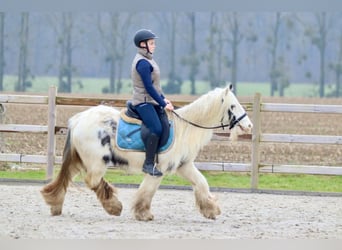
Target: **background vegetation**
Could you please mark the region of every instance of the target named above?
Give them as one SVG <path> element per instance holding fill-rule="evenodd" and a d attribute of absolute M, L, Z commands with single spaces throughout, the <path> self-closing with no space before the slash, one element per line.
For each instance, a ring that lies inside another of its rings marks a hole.
<path fill-rule="evenodd" d="M 74 85 L 73 88 L 72 93 L 89 95 L 96 94 L 103 94 L 103 90 L 108 86 L 108 78 L 76 78 L 75 76 L 74 81 L 80 83 Z M 318 95 L 319 86 L 307 83 L 293 83 L 284 90 L 284 95 L 288 97 L 314 97 Z M 270 87 L 268 82 L 239 82 L 236 87 L 237 92 L 239 96 L 253 96 L 257 92 L 261 93 L 264 96 L 268 96 L 270 92 Z M 50 85 L 58 86 L 58 78 L 46 76 L 44 77 L 37 77 L 31 81 L 31 87 L 24 92 L 47 95 L 46 94 Z M 15 92 L 14 87 L 17 80 L 17 76 L 7 76 L 4 77 L 4 91 L 9 92 Z M 210 85 L 205 81 L 196 81 L 196 95 L 204 94 L 210 90 Z M 132 90 L 131 80 L 127 79 L 122 79 L 122 83 L 121 94 L 131 94 Z M 179 91 L 183 95 L 191 95 L 191 81 L 184 81 Z M 332 95 L 334 92 L 334 87 L 329 84 L 326 88 L 326 93 Z M 164 88 L 167 84 L 166 80 L 162 80 L 162 85 Z"/>
<path fill-rule="evenodd" d="M 103 93 L 124 93 L 129 87 L 131 61 L 136 51 L 132 41 L 135 32 L 141 28 L 152 29 L 158 36 L 155 58 L 160 64 L 165 93 L 180 93 L 201 94 L 204 90 L 224 85 L 227 81 L 232 82 L 238 95 L 245 82 L 249 89 L 254 89 L 254 83 L 266 83 L 261 88 L 267 96 L 278 95 L 282 96 L 298 92 L 296 87 L 294 92 L 291 87 L 300 83 L 306 83 L 311 88 L 302 92 L 306 96 L 341 96 L 340 82 L 342 71 L 342 12 L 335 12 L 207 12 L 59 12 L 55 13 L 35 12 L 10 13 L 0 12 L 0 91 L 35 91 L 36 82 L 46 76 L 54 78 L 54 84 L 58 85 L 60 92 L 78 92 L 94 90 Z M 14 76 L 13 80 L 6 83 L 5 76 Z M 46 90 L 51 81 L 44 81 Z M 84 79 L 97 79 L 92 82 Z"/>

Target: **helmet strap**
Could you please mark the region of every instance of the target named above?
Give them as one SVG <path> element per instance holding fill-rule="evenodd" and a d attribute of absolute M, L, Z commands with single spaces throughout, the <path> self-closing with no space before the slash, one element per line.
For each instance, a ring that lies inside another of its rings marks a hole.
<path fill-rule="evenodd" d="M 144 47 L 150 55 L 151 54 L 152 54 L 149 49 L 149 47 L 146 39 L 144 42 L 145 43 L 145 47 Z"/>

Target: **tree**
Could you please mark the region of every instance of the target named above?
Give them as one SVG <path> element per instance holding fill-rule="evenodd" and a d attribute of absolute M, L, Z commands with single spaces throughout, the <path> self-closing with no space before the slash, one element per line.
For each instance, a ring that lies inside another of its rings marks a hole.
<path fill-rule="evenodd" d="M 182 82 L 181 78 L 176 72 L 176 37 L 178 28 L 177 25 L 178 14 L 173 12 L 168 15 L 163 14 L 157 16 L 165 29 L 166 30 L 168 30 L 167 34 L 169 35 L 168 39 L 170 47 L 169 46 L 170 51 L 170 55 L 166 58 L 169 58 L 169 67 L 168 80 L 166 85 L 164 89 L 165 93 L 176 94 L 174 93 L 178 94 L 181 92 L 181 88 Z"/>
<path fill-rule="evenodd" d="M 4 69 L 5 65 L 4 56 L 4 30 L 5 18 L 5 14 L 4 12 L 0 12 L 0 91 L 3 91 L 4 86 L 3 88 Z"/>
<path fill-rule="evenodd" d="M 230 24 L 232 28 L 232 37 L 230 43 L 231 41 L 232 54 L 232 58 L 231 77 L 231 82 L 236 93 L 237 90 L 236 85 L 237 80 L 238 56 L 238 47 L 243 38 L 243 36 L 240 32 L 239 22 L 238 21 L 236 12 L 234 12 L 232 17 L 232 21 L 230 18 Z"/>
<path fill-rule="evenodd" d="M 19 62 L 18 76 L 18 80 L 16 85 L 15 88 L 16 91 L 25 91 L 26 87 L 30 87 L 32 83 L 28 81 L 28 76 L 30 72 L 30 71 L 27 65 L 28 53 L 28 47 L 29 25 L 29 13 L 25 12 L 21 14 L 21 27 L 19 36 L 20 38 Z"/>
<path fill-rule="evenodd" d="M 189 38 L 190 42 L 190 51 L 189 56 L 187 56 L 183 57 L 183 63 L 184 65 L 188 65 L 190 67 L 189 76 L 191 87 L 190 93 L 193 95 L 196 94 L 196 90 L 195 86 L 196 76 L 198 72 L 199 62 L 197 54 L 196 43 L 196 12 L 192 12 L 187 14 L 187 16 L 190 22 L 190 34 Z"/>
<path fill-rule="evenodd" d="M 238 59 L 238 52 L 239 46 L 244 37 L 240 29 L 240 21 L 236 12 L 232 12 L 234 13 L 226 13 L 225 16 L 225 22 L 228 26 L 227 28 L 228 32 L 226 35 L 226 39 L 230 45 L 231 47 L 231 60 L 228 60 L 228 65 L 226 66 L 230 67 L 231 71 L 231 84 L 233 85 L 233 89 L 236 94 L 237 89 L 236 86 L 237 81 Z"/>
<path fill-rule="evenodd" d="M 339 42 L 339 48 L 337 52 L 337 58 L 335 62 L 331 62 L 329 66 L 330 69 L 335 73 L 335 77 L 336 83 L 334 95 L 335 97 L 339 97 L 342 96 L 341 86 L 342 68 L 342 32 L 340 33 Z"/>
<path fill-rule="evenodd" d="M 24 84 L 26 76 L 26 68 L 27 48 L 27 41 L 28 27 L 27 23 L 28 19 L 28 13 L 22 13 L 21 16 L 21 23 L 19 36 L 20 40 L 19 56 L 18 73 L 18 80 L 16 83 L 15 87 L 15 91 L 24 91 Z"/>
<path fill-rule="evenodd" d="M 220 86 L 224 82 L 222 78 L 222 70 L 224 62 L 223 44 L 222 31 L 222 21 L 219 15 L 215 12 L 211 12 L 210 16 L 209 25 L 209 35 L 207 39 L 208 47 L 208 51 L 204 52 L 204 56 L 207 62 L 208 70 L 208 80 L 212 89 Z"/>
<path fill-rule="evenodd" d="M 127 14 L 126 18 L 121 18 L 121 30 L 119 38 L 119 55 L 117 63 L 118 67 L 118 74 L 117 81 L 118 85 L 117 90 L 118 93 L 121 93 L 122 83 L 122 77 L 124 72 L 125 64 L 124 58 L 126 58 L 126 54 L 128 50 L 129 47 L 130 49 L 132 45 L 130 29 L 129 28 L 131 27 L 136 16 L 136 14 L 132 13 L 127 13 Z"/>
<path fill-rule="evenodd" d="M 72 93 L 72 75 L 75 69 L 73 66 L 72 62 L 73 48 L 72 44 L 73 24 L 73 14 L 69 12 L 64 12 L 59 15 L 55 15 L 53 14 L 49 15 L 50 19 L 50 23 L 55 31 L 57 39 L 57 44 L 59 51 L 58 79 L 59 92 L 63 92 Z"/>
<path fill-rule="evenodd" d="M 118 33 L 118 29 L 119 15 L 121 14 L 115 13 L 110 13 L 110 22 L 109 20 L 110 25 L 108 29 L 109 33 L 110 34 L 106 34 L 106 32 L 102 26 L 101 17 L 101 15 L 98 16 L 98 29 L 102 38 L 103 43 L 107 53 L 106 60 L 106 62 L 108 62 L 110 66 L 110 80 L 108 93 L 115 93 L 116 91 L 115 85 L 116 71 L 116 61 L 118 58 L 118 54 L 117 56 L 118 51 L 117 47 Z M 107 92 L 106 90 L 102 90 L 103 92 Z"/>
<path fill-rule="evenodd" d="M 325 81 L 325 60 L 327 43 L 326 38 L 327 40 L 327 33 L 328 31 L 326 21 L 326 13 L 325 12 L 321 13 L 317 13 L 316 15 L 316 19 L 318 24 L 319 29 L 318 36 L 311 36 L 312 42 L 318 48 L 320 55 L 320 79 L 319 83 L 320 89 L 319 91 L 320 97 L 324 97 L 325 93 L 324 91 Z"/>
<path fill-rule="evenodd" d="M 191 83 L 191 94 L 196 94 L 195 81 L 196 75 L 198 71 L 198 67 L 199 63 L 197 58 L 196 49 L 196 15 L 193 11 L 192 13 L 190 13 L 188 17 L 189 17 L 191 25 L 191 29 L 190 44 L 190 55 L 191 59 L 190 72 L 189 78 Z"/>
<path fill-rule="evenodd" d="M 270 54 L 271 52 L 271 66 L 270 75 L 271 83 L 271 96 L 274 96 L 274 93 L 277 89 L 277 79 L 280 75 L 280 73 L 277 66 L 277 55 L 278 39 L 278 35 L 280 24 L 280 12 L 276 12 L 276 18 L 275 23 L 273 29 L 272 36 L 268 38 L 267 42 L 271 45 Z"/>
<path fill-rule="evenodd" d="M 97 24 L 98 30 L 102 39 L 102 42 L 106 52 L 107 53 L 106 60 L 109 64 L 110 72 L 110 78 L 109 89 L 106 88 L 101 91 L 103 92 L 116 93 L 120 93 L 122 86 L 122 74 L 124 62 L 123 59 L 127 50 L 128 45 L 127 40 L 129 27 L 132 23 L 132 19 L 134 16 L 134 14 L 128 13 L 125 18 L 125 14 L 115 13 L 110 13 L 109 16 L 110 21 L 108 27 L 103 24 L 103 16 L 99 14 L 97 18 Z"/>
<path fill-rule="evenodd" d="M 72 41 L 73 19 L 72 13 L 62 13 L 62 31 L 59 35 L 58 41 L 60 46 L 60 53 L 59 76 L 59 88 L 61 92 L 65 92 L 70 93 L 72 92 L 72 75 L 73 71 L 72 60 L 72 52 L 73 54 Z"/>
<path fill-rule="evenodd" d="M 284 89 L 289 86 L 290 83 L 287 71 L 285 68 L 285 59 L 284 55 L 279 56 L 279 50 L 280 40 L 285 41 L 287 38 L 283 36 L 280 36 L 280 30 L 284 21 L 285 16 L 278 12 L 275 15 L 275 19 L 273 27 L 271 29 L 271 35 L 267 37 L 267 42 L 270 46 L 269 50 L 271 57 L 271 67 L 269 75 L 270 77 L 271 92 L 271 96 L 274 96 L 275 92 L 279 90 L 279 96 L 284 96 Z M 288 27 L 291 27 L 290 23 Z"/>
<path fill-rule="evenodd" d="M 325 94 L 325 62 L 327 43 L 327 37 L 329 28 L 327 24 L 327 15 L 325 12 L 323 12 L 314 14 L 314 20 L 317 22 L 313 24 L 302 22 L 299 18 L 299 20 L 303 25 L 305 30 L 304 32 L 305 36 L 309 38 L 312 45 L 314 45 L 318 49 L 319 53 L 320 63 L 319 69 L 320 74 L 319 81 L 319 96 L 324 98 Z"/>

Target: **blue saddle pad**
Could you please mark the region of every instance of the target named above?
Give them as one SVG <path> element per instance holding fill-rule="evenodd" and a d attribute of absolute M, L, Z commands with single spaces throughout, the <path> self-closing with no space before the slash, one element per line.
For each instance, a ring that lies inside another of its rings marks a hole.
<path fill-rule="evenodd" d="M 117 146 L 121 149 L 130 150 L 145 151 L 145 147 L 143 142 L 141 138 L 141 125 L 137 124 L 129 123 L 120 118 L 118 127 L 117 131 L 116 140 Z M 168 139 L 166 144 L 160 148 L 159 148 L 158 152 L 162 152 L 168 149 L 171 145 L 173 141 L 174 133 L 174 127 L 172 122 L 170 122 L 170 135 Z"/>

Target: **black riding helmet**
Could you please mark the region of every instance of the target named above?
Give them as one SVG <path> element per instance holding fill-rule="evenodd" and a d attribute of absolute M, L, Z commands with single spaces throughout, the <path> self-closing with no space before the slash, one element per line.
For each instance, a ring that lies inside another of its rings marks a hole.
<path fill-rule="evenodd" d="M 137 31 L 134 37 L 134 42 L 136 46 L 136 47 L 141 48 L 146 48 L 148 52 L 150 52 L 147 44 L 147 40 L 152 39 L 154 39 L 158 37 L 151 31 L 146 29 L 142 29 Z M 140 44 L 141 42 L 145 42 L 145 47 L 141 47 Z"/>

